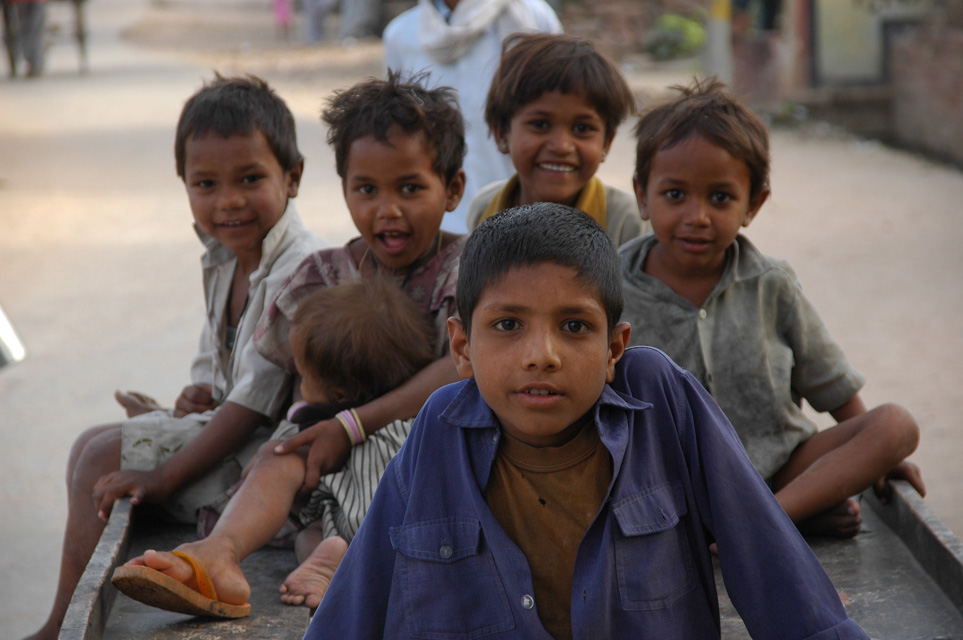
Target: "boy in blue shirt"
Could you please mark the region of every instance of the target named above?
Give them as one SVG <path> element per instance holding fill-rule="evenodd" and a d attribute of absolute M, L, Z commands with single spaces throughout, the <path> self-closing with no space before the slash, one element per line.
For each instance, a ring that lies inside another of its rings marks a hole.
<path fill-rule="evenodd" d="M 451 354 L 464 381 L 439 389 L 426 403 L 400 452 L 389 465 L 367 514 L 305 637 L 468 638 L 719 638 L 719 614 L 709 544 L 716 541 L 728 593 L 754 638 L 867 638 L 846 614 L 827 575 L 752 466 L 725 416 L 697 381 L 658 350 L 646 347 L 626 349 L 631 328 L 620 322 L 622 298 L 618 256 L 603 230 L 587 216 L 561 204 L 541 203 L 502 211 L 471 234 L 463 253 L 457 289 L 458 318 L 449 319 Z"/>

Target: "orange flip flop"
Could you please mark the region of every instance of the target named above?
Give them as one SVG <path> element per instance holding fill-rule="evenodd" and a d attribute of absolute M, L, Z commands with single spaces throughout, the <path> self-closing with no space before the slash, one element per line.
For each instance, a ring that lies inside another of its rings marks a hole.
<path fill-rule="evenodd" d="M 123 565 L 115 569 L 111 579 L 112 583 L 119 591 L 136 600 L 159 609 L 192 615 L 226 618 L 240 618 L 250 615 L 250 604 L 234 605 L 218 601 L 216 591 L 205 567 L 190 555 L 177 551 L 171 553 L 186 560 L 191 566 L 198 586 L 196 590 L 158 571 L 145 566 L 133 565 Z"/>

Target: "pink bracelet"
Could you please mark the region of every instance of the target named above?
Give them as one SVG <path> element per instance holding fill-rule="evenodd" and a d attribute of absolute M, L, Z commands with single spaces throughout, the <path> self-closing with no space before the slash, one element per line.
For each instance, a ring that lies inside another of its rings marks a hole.
<path fill-rule="evenodd" d="M 341 411 L 335 416 L 345 429 L 348 436 L 349 440 L 353 446 L 360 444 L 366 440 L 366 436 L 359 417 L 354 409 Z"/>

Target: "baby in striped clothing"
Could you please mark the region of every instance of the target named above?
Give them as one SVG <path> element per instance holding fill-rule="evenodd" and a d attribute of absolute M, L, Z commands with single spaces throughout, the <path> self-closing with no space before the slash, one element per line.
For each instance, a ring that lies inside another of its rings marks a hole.
<path fill-rule="evenodd" d="M 140 561 L 154 570 L 119 580 L 115 573 L 115 585 L 128 595 L 152 605 L 181 612 L 239 618 L 248 614 L 250 590 L 239 561 L 273 540 L 293 522 L 296 526 L 295 551 L 301 565 L 287 577 L 280 589 L 284 603 L 317 607 L 352 537 L 358 529 L 389 460 L 399 450 L 414 419 L 398 420 L 368 435 L 353 408 L 397 388 L 435 359 L 433 349 L 434 331 L 414 301 L 391 280 L 373 277 L 338 286 L 322 288 L 299 304 L 290 328 L 290 343 L 301 382 L 302 401 L 290 407 L 288 420 L 305 427 L 335 416 L 344 427 L 346 437 L 353 444 L 349 459 L 339 471 L 324 475 L 309 496 L 300 492 L 306 471 L 308 448 L 303 447 L 288 455 L 274 455 L 275 440 L 265 444 L 226 503 L 208 538 L 185 544 L 172 553 L 148 551 Z M 182 593 L 156 596 L 163 576 L 175 573 L 184 558 L 194 574 L 182 581 L 172 574 L 171 589 Z M 201 581 L 197 572 L 207 573 L 217 593 L 205 594 L 192 583 Z M 182 590 L 175 581 L 191 588 Z M 224 552 L 226 540 L 232 551 Z"/>

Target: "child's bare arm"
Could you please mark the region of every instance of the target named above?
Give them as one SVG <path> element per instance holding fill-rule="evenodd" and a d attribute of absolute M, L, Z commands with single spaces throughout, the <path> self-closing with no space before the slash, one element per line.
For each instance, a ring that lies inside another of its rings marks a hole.
<path fill-rule="evenodd" d="M 386 394 L 356 409 L 365 430 L 369 434 L 402 417 L 414 417 L 431 394 L 440 387 L 459 379 L 452 359 L 446 355 L 421 370 L 406 383 Z M 318 423 L 285 441 L 274 450 L 279 454 L 287 454 L 303 446 L 310 446 L 304 484 L 301 491 L 309 491 L 315 488 L 321 476 L 339 469 L 347 459 L 351 446 L 344 428 L 335 418 Z"/>
<path fill-rule="evenodd" d="M 860 396 L 857 392 L 844 404 L 840 407 L 834 410 L 829 412 L 838 423 L 865 413 L 867 410 Z"/>
<path fill-rule="evenodd" d="M 152 471 L 138 471 L 124 470 L 111 473 L 101 478 L 94 487 L 93 500 L 100 517 L 106 520 L 116 498 L 130 495 L 132 504 L 162 502 L 183 485 L 201 475 L 245 442 L 257 426 L 270 422 L 265 416 L 232 402 L 226 402 L 218 410 L 204 429 L 192 440 L 157 469 Z"/>

